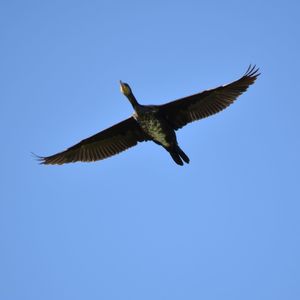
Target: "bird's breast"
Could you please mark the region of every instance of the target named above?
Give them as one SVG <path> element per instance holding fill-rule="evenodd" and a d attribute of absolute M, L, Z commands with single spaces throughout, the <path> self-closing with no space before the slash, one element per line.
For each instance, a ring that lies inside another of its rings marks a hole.
<path fill-rule="evenodd" d="M 145 115 L 137 117 L 137 120 L 142 129 L 155 141 L 160 143 L 161 144 L 166 147 L 170 146 L 170 139 L 167 128 L 163 121 L 159 119 L 152 114 L 145 114 Z"/>

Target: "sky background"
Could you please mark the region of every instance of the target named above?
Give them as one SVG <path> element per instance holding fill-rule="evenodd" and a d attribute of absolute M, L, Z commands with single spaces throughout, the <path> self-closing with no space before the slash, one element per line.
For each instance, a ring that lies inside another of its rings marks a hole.
<path fill-rule="evenodd" d="M 0 183 L 0 300 L 83 300 L 88 299 L 127 300 L 206 299 L 251 300 L 300 299 L 300 200 L 299 183 L 300 151 L 299 130 L 300 8 L 299 1 L 87 1 L 0 1 L 0 126 L 1 134 Z M 130 83 L 137 98 L 143 104 L 158 104 L 236 80 L 243 74 L 250 63 L 259 65 L 262 74 L 254 85 L 229 108 L 217 115 L 189 125 L 178 132 L 179 144 L 191 159 L 191 164 L 180 167 L 173 162 L 168 153 L 153 143 L 145 143 L 104 161 L 56 166 L 40 166 L 30 154 L 51 155 L 131 115 L 133 109 L 119 90 L 118 79 Z"/>

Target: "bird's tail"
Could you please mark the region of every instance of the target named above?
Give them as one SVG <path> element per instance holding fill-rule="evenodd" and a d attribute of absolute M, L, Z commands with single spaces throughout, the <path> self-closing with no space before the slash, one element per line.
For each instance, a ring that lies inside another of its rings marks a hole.
<path fill-rule="evenodd" d="M 183 160 L 184 162 L 188 164 L 190 161 L 189 157 L 187 156 L 179 146 L 177 146 L 177 152 Z"/>
<path fill-rule="evenodd" d="M 189 163 L 189 161 L 190 161 L 188 157 L 178 145 L 176 147 L 169 151 L 170 154 L 173 159 L 177 164 L 182 166 L 183 164 L 183 160 L 185 163 Z"/>

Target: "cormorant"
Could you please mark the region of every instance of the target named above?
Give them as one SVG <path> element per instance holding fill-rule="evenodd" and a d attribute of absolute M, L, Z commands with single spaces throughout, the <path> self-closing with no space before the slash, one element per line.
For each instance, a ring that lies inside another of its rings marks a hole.
<path fill-rule="evenodd" d="M 189 123 L 209 116 L 219 112 L 227 107 L 235 101 L 257 78 L 260 74 L 258 68 L 250 65 L 245 74 L 239 79 L 229 84 L 208 90 L 161 105 L 142 105 L 138 103 L 129 85 L 120 81 L 120 87 L 121 91 L 128 99 L 133 107 L 134 111 L 133 116 L 82 141 L 64 151 L 58 153 L 47 157 L 39 157 L 41 164 L 62 164 L 80 161 L 85 162 L 95 161 L 104 159 L 119 153 L 144 141 L 152 141 L 166 149 L 169 153 L 174 161 L 179 165 L 183 165 L 183 161 L 189 163 L 189 158 L 178 145 L 175 131 Z"/>

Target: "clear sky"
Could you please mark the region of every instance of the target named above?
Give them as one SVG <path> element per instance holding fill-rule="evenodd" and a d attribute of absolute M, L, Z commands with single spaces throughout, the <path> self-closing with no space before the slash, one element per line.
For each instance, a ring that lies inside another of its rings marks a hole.
<path fill-rule="evenodd" d="M 300 200 L 299 185 L 300 149 L 299 132 L 300 6 L 299 1 L 112 1 L 0 1 L 0 109 L 1 114 L 0 225 L 0 300 L 84 300 L 88 299 L 119 300 L 199 300 L 254 300 L 300 300 Z M 129 116 L 132 112 L 131 106 L 119 90 L 118 80 L 130 83 L 137 98 L 143 104 L 158 104 L 238 79 L 251 63 L 260 67 L 262 75 L 231 107 L 217 115 L 189 125 L 178 132 L 179 144 L 191 159 L 191 163 L 182 167 L 176 165 L 165 150 L 152 143 L 144 143 L 119 155 L 103 161 L 87 164 L 81 163 L 59 166 L 42 166 L 30 155 L 31 151 L 41 155 L 53 154 Z"/>

